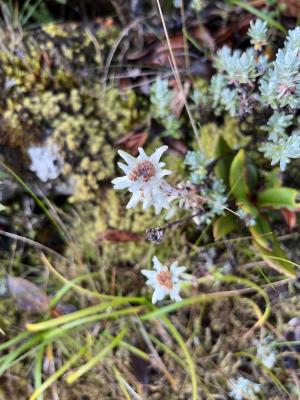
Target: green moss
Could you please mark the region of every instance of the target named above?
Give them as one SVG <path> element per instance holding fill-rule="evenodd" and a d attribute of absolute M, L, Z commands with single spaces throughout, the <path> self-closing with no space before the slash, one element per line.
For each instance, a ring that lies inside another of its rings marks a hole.
<path fill-rule="evenodd" d="M 249 142 L 250 138 L 241 134 L 239 128 L 237 119 L 226 116 L 224 120 L 224 124 L 220 126 L 213 122 L 203 125 L 200 130 L 200 136 L 203 147 L 205 153 L 208 158 L 214 158 L 214 148 L 218 138 L 221 134 L 227 142 L 231 148 L 237 148 L 245 145 Z"/>
<path fill-rule="evenodd" d="M 103 53 L 102 58 L 107 54 L 118 33 L 117 29 L 112 26 L 105 29 L 105 35 L 100 36 L 95 42 L 91 39 L 93 33 L 84 30 L 75 24 L 56 25 L 51 24 L 33 32 L 24 33 L 24 37 L 20 37 L 17 44 L 7 37 L 0 51 L 0 61 L 1 65 L 0 82 L 2 95 L 0 101 L 0 110 L 2 117 L 2 122 L 0 130 L 0 144 L 14 147 L 26 151 L 27 146 L 33 142 L 44 139 L 45 134 L 51 132 L 56 116 L 62 112 L 66 112 L 70 114 L 78 112 L 80 108 L 80 98 L 82 90 L 88 93 L 93 84 L 91 80 L 95 69 L 102 66 L 98 64 L 99 52 Z"/>
<path fill-rule="evenodd" d="M 137 103 L 138 99 L 135 93 L 131 91 L 121 96 L 117 89 L 109 89 L 105 94 L 101 94 L 101 85 L 96 85 L 93 96 L 73 88 L 61 108 L 66 109 L 66 103 L 71 111 L 60 112 L 53 121 L 53 138 L 60 148 L 65 162 L 65 174 L 71 174 L 75 180 L 75 191 L 70 201 L 84 201 L 96 199 L 98 195 L 99 186 L 103 181 L 108 180 L 114 175 L 114 160 L 116 152 L 114 141 L 126 133 L 143 117 L 142 113 L 136 111 L 136 107 L 131 106 Z"/>
<path fill-rule="evenodd" d="M 102 182 L 111 179 L 114 174 L 115 140 L 134 128 L 134 124 L 143 122 L 145 105 L 135 92 L 130 90 L 123 94 L 116 88 L 105 89 L 99 76 L 95 83 L 95 71 L 104 66 L 98 62 L 104 59 L 118 32 L 114 26 L 108 26 L 104 32 L 98 28 L 94 32 L 80 29 L 76 24 L 64 25 L 55 25 L 51 24 L 36 32 L 35 39 L 31 35 L 26 34 L 18 49 L 8 52 L 0 51 L 0 61 L 3 67 L 0 77 L 4 91 L 8 81 L 10 86 L 6 89 L 7 95 L 0 100 L 0 110 L 3 122 L 0 128 L 0 145 L 14 150 L 24 160 L 20 172 L 28 161 L 27 150 L 30 145 L 41 142 L 50 137 L 58 145 L 65 161 L 64 174 L 73 178 L 75 183 L 74 195 L 70 200 L 74 202 L 96 200 Z"/>
<path fill-rule="evenodd" d="M 162 216 L 155 216 L 153 210 L 144 211 L 138 207 L 133 210 L 124 208 L 129 200 L 129 193 L 123 196 L 111 188 L 107 188 L 98 199 L 99 206 L 89 202 L 77 207 L 78 212 L 78 216 L 73 222 L 73 226 L 74 236 L 78 242 L 77 245 L 84 258 L 94 262 L 99 262 L 99 247 L 101 247 L 101 254 L 104 259 L 109 259 L 110 265 L 119 265 L 120 262 L 127 262 L 134 263 L 138 262 L 153 251 L 153 245 L 144 239 L 145 231 L 147 228 L 163 224 Z M 115 243 L 105 240 L 104 235 L 108 230 L 128 231 L 141 235 L 141 240 L 123 243 Z M 170 242 L 167 236 L 166 243 Z"/>
<path fill-rule="evenodd" d="M 63 25 L 61 25 L 54 23 L 50 23 L 48 24 L 43 26 L 42 29 L 45 32 L 50 36 L 54 38 L 57 37 L 68 37 L 68 32 L 65 30 Z"/>

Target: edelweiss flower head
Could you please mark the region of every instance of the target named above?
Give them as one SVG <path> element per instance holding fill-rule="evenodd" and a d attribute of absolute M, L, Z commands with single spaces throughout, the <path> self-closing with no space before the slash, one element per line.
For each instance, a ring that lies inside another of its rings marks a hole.
<path fill-rule="evenodd" d="M 232 388 L 233 388 L 231 392 L 229 394 L 236 400 L 253 400 L 257 399 L 256 393 L 257 395 L 260 391 L 260 385 L 242 377 L 239 377 L 235 382 L 234 379 L 231 383 Z"/>
<path fill-rule="evenodd" d="M 56 179 L 60 174 L 62 170 L 63 166 L 63 160 L 59 153 L 59 149 L 52 143 L 48 142 L 41 146 L 31 146 L 28 150 L 28 154 L 31 160 L 30 170 L 33 171 L 42 182 L 46 182 L 49 180 Z"/>
<path fill-rule="evenodd" d="M 272 345 L 273 339 L 274 338 L 270 335 L 265 337 L 261 340 L 260 341 L 256 341 L 257 351 L 257 357 L 266 368 L 272 369 L 276 363 L 276 360 L 277 356 L 276 351 Z"/>
<path fill-rule="evenodd" d="M 141 273 L 147 277 L 148 279 L 146 283 L 154 288 L 154 292 L 152 298 L 152 303 L 154 304 L 158 301 L 162 300 L 165 296 L 169 295 L 172 300 L 179 301 L 182 299 L 179 293 L 182 281 L 179 277 L 187 268 L 183 266 L 178 266 L 177 261 L 171 264 L 170 271 L 167 266 L 161 264 L 157 257 L 153 257 L 154 271 L 144 270 L 146 269 L 141 270 Z"/>
<path fill-rule="evenodd" d="M 121 150 L 118 151 L 119 155 L 126 161 L 128 165 L 119 162 L 118 166 L 124 171 L 126 175 L 122 177 L 115 178 L 112 182 L 114 185 L 114 189 L 124 189 L 126 188 L 133 194 L 126 208 L 134 208 L 140 200 L 143 204 L 143 208 L 145 209 L 153 205 L 157 215 L 161 212 L 162 208 L 169 208 L 169 203 L 171 199 L 172 192 L 172 188 L 166 181 L 161 178 L 172 173 L 172 171 L 162 169 L 165 165 L 165 163 L 159 161 L 163 153 L 167 150 L 168 146 L 162 146 L 155 151 L 151 156 L 147 156 L 141 146 L 139 149 L 139 154 L 137 158 Z"/>
<path fill-rule="evenodd" d="M 262 363 L 266 368 L 272 369 L 274 366 L 276 362 L 276 354 L 269 346 L 261 344 L 257 348 L 257 357 Z"/>

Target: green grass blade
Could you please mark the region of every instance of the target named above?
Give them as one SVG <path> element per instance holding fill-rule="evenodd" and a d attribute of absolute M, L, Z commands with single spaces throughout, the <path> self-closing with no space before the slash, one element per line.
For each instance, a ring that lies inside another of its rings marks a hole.
<path fill-rule="evenodd" d="M 175 339 L 182 350 L 183 354 L 184 354 L 191 379 L 192 387 L 192 400 L 198 400 L 198 387 L 196 373 L 195 366 L 187 346 L 186 345 L 183 339 L 180 334 L 176 328 L 166 316 L 164 316 L 162 320 L 167 326 L 169 330 Z"/>
<path fill-rule="evenodd" d="M 71 329 L 75 329 L 77 327 L 82 327 L 86 324 L 92 323 L 100 320 L 107 319 L 114 319 L 119 318 L 123 316 L 130 315 L 136 315 L 142 309 L 140 305 L 136 307 L 132 307 L 112 312 L 95 315 L 89 317 L 83 318 L 73 321 L 58 328 L 49 331 L 43 334 L 43 341 L 50 342 L 59 337 L 65 335 L 65 331 L 66 332 Z"/>
<path fill-rule="evenodd" d="M 34 14 L 43 1 L 41 0 L 35 0 L 37 1 L 33 4 L 29 4 L 31 3 L 30 0 L 25 8 L 24 6 L 21 14 L 20 12 L 20 22 L 23 27 Z"/>
<path fill-rule="evenodd" d="M 126 400 L 131 400 L 131 398 L 128 392 L 124 383 L 124 379 L 119 371 L 116 367 L 113 367 L 113 371 L 116 379 L 119 385 L 120 389 Z"/>
<path fill-rule="evenodd" d="M 0 345 L 0 351 L 2 351 L 14 345 L 18 342 L 27 338 L 30 336 L 30 333 L 25 331 L 15 337 L 5 342 Z"/>
<path fill-rule="evenodd" d="M 50 308 L 51 308 L 55 307 L 58 302 L 71 290 L 72 290 L 74 284 L 77 284 L 83 281 L 92 277 L 98 276 L 100 273 L 98 270 L 97 272 L 89 273 L 79 276 L 69 281 L 62 286 L 55 294 L 52 298 L 50 302 Z"/>
<path fill-rule="evenodd" d="M 122 297 L 110 302 L 105 302 L 94 306 L 88 307 L 78 311 L 49 320 L 33 324 L 26 324 L 26 329 L 31 332 L 36 332 L 51 329 L 69 322 L 80 319 L 87 316 L 95 314 L 106 309 L 112 308 L 120 305 L 132 302 L 141 303 L 145 302 L 143 298 L 137 298 L 131 297 L 133 298 Z"/>
<path fill-rule="evenodd" d="M 277 21 L 264 12 L 259 10 L 252 6 L 246 1 L 238 0 L 230 0 L 229 2 L 232 4 L 240 7 L 252 14 L 263 20 L 267 22 L 269 26 L 271 26 L 277 29 L 285 34 L 287 34 L 287 30 Z"/>
<path fill-rule="evenodd" d="M 253 362 L 255 364 L 261 368 L 262 372 L 269 376 L 269 377 L 280 391 L 285 392 L 285 394 L 289 397 L 291 396 L 287 389 L 285 387 L 280 381 L 274 373 L 269 368 L 265 367 L 261 360 L 249 353 L 244 351 L 242 351 L 235 354 L 238 356 L 250 358 Z"/>
<path fill-rule="evenodd" d="M 215 277 L 219 280 L 225 282 L 241 284 L 247 287 L 253 288 L 258 293 L 262 296 L 265 302 L 265 310 L 261 317 L 260 317 L 255 325 L 256 326 L 262 326 L 267 320 L 270 314 L 271 310 L 271 305 L 270 300 L 267 294 L 264 289 L 263 289 L 251 281 L 247 279 L 242 278 L 233 276 L 234 275 L 229 275 L 215 274 Z"/>
<path fill-rule="evenodd" d="M 43 345 L 41 345 L 38 350 L 36 356 L 35 360 L 34 377 L 34 382 L 35 390 L 37 390 L 42 384 L 42 371 L 43 359 L 45 350 L 45 346 Z M 38 396 L 36 396 L 36 398 L 38 400 L 43 400 L 43 397 L 40 392 Z"/>
<path fill-rule="evenodd" d="M 88 348 L 87 344 L 86 346 L 83 347 L 75 354 L 60 368 L 52 375 L 38 387 L 28 400 L 34 400 L 38 399 L 41 394 L 50 386 L 55 382 L 73 366 L 86 352 Z"/>
<path fill-rule="evenodd" d="M 36 335 L 21 345 L 19 346 L 14 350 L 9 353 L 5 358 L 3 362 L 0 366 L 0 376 L 9 368 L 16 358 L 18 358 L 21 354 L 25 352 L 29 349 L 31 349 L 40 342 L 41 338 L 41 336 L 40 335 Z"/>
<path fill-rule="evenodd" d="M 214 293 L 203 294 L 191 297 L 175 303 L 170 304 L 164 307 L 159 308 L 149 312 L 141 316 L 141 320 L 149 320 L 155 318 L 161 317 L 169 313 L 177 310 L 183 307 L 189 306 L 194 304 L 201 303 L 209 302 L 215 300 L 219 300 L 223 298 L 235 297 L 238 294 L 234 291 L 232 292 L 228 292 Z M 215 274 L 215 278 L 221 281 L 232 283 L 236 283 L 244 285 L 251 288 L 256 291 L 264 298 L 266 305 L 265 311 L 262 316 L 258 322 L 261 326 L 267 319 L 270 313 L 270 301 L 265 291 L 255 284 L 249 280 L 237 277 L 227 275 Z"/>
<path fill-rule="evenodd" d="M 121 331 L 117 337 L 116 337 L 105 347 L 95 356 L 91 359 L 85 364 L 83 365 L 76 371 L 72 373 L 66 378 L 66 383 L 70 384 L 74 383 L 77 380 L 83 375 L 85 374 L 97 364 L 103 361 L 104 358 L 111 352 L 113 348 L 117 346 L 125 335 L 127 331 L 126 327 L 121 330 Z"/>
<path fill-rule="evenodd" d="M 164 343 L 162 342 L 153 335 L 149 335 L 149 338 L 155 343 L 157 347 L 163 351 L 176 361 L 181 367 L 185 368 L 185 364 L 183 360 L 168 346 Z"/>
<path fill-rule="evenodd" d="M 41 209 L 49 219 L 51 222 L 55 227 L 62 237 L 62 238 L 66 239 L 64 231 L 62 229 L 43 202 L 41 201 L 28 185 L 9 167 L 4 163 L 0 160 L 0 165 L 11 175 L 12 175 L 15 180 L 27 191 L 36 203 Z"/>

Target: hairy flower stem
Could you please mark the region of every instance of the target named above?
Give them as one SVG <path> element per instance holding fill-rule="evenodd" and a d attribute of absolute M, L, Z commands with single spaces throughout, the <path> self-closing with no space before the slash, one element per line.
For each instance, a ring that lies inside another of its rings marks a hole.
<path fill-rule="evenodd" d="M 186 222 L 199 215 L 201 211 L 199 210 L 197 213 L 173 222 L 168 224 L 162 227 L 158 226 L 159 227 L 150 228 L 146 230 L 146 239 L 157 244 L 161 241 L 164 235 L 166 230 L 171 228 L 177 225 L 180 225 Z"/>
<path fill-rule="evenodd" d="M 173 222 L 167 224 L 163 227 L 160 229 L 166 230 L 171 228 L 177 225 L 180 225 L 192 219 L 197 216 L 201 213 L 200 209 L 199 211 L 191 215 L 186 217 Z"/>

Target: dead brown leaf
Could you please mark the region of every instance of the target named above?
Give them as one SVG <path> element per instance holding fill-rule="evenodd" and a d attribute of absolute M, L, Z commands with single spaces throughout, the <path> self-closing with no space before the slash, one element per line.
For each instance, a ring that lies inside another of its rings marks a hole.
<path fill-rule="evenodd" d="M 172 81 L 171 86 L 173 86 L 173 90 L 175 93 L 170 103 L 170 108 L 172 113 L 175 117 L 179 118 L 181 114 L 183 108 L 188 94 L 190 89 L 191 83 L 192 82 L 186 81 L 184 82 L 183 87 L 183 93 L 178 86 L 177 82 L 175 81 L 176 80 Z"/>
<path fill-rule="evenodd" d="M 152 42 L 150 45 L 149 45 L 140 51 L 135 52 L 131 52 L 127 54 L 127 59 L 130 61 L 138 61 L 144 65 L 155 66 L 170 68 L 171 66 L 171 60 L 169 48 L 168 44 L 166 40 Z M 186 68 L 186 58 L 187 54 L 185 45 L 185 41 L 182 32 L 170 37 L 170 42 L 176 63 L 178 68 Z"/>
<path fill-rule="evenodd" d="M 163 143 L 167 145 L 170 149 L 182 156 L 186 156 L 185 155 L 187 151 L 187 147 L 186 143 L 182 140 L 174 138 L 170 136 L 166 136 L 162 138 Z"/>
<path fill-rule="evenodd" d="M 101 241 L 107 241 L 121 243 L 129 242 L 134 241 L 139 241 L 144 239 L 142 235 L 140 234 L 125 230 L 109 229 L 104 232 L 100 235 L 98 236 L 98 240 Z"/>
<path fill-rule="evenodd" d="M 253 15 L 249 14 L 243 14 L 245 15 L 241 15 L 241 17 L 239 21 L 235 24 L 231 24 L 227 26 L 223 27 L 218 31 L 216 32 L 215 37 L 216 42 L 218 46 L 220 46 L 226 44 L 230 45 L 232 44 L 233 36 L 238 34 L 242 36 L 248 31 L 250 23 L 250 21 L 254 19 Z"/>
<path fill-rule="evenodd" d="M 300 14 L 300 0 L 278 0 L 278 3 L 285 6 L 283 13 L 283 15 L 284 15 L 288 17 L 298 18 Z"/>
<path fill-rule="evenodd" d="M 125 150 L 127 151 L 134 156 L 137 155 L 138 151 L 138 147 L 143 147 L 144 144 L 148 137 L 148 133 L 146 132 L 134 133 L 136 132 L 130 132 L 118 140 L 115 144 L 116 146 L 120 146 L 121 147 Z"/>
<path fill-rule="evenodd" d="M 298 0 L 278 0 L 277 2 L 277 6 L 281 5 L 283 8 L 282 14 L 287 17 L 298 18 L 300 14 L 300 1 Z M 254 0 L 250 2 L 250 5 L 256 8 L 261 8 L 266 7 L 267 3 L 266 0 Z"/>
<path fill-rule="evenodd" d="M 199 45 L 203 48 L 208 48 L 212 51 L 214 51 L 216 46 L 215 40 L 211 34 L 208 29 L 206 29 L 204 25 L 199 25 L 193 29 L 191 33 L 192 37 L 198 40 L 199 41 Z"/>

